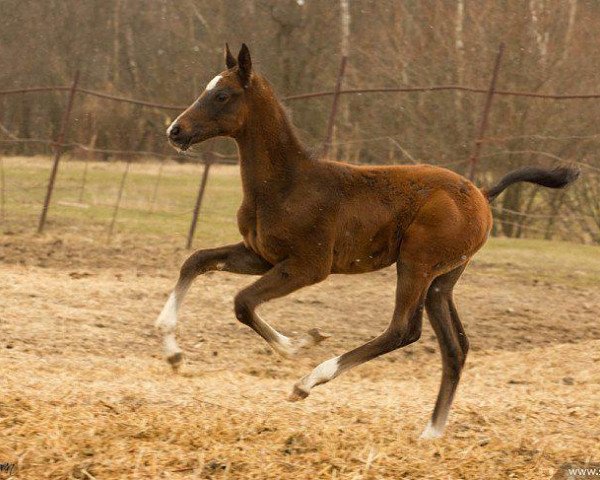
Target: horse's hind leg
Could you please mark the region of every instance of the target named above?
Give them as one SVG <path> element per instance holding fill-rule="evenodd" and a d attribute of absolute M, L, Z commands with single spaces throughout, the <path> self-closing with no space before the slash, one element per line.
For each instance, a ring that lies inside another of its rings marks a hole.
<path fill-rule="evenodd" d="M 288 400 L 296 401 L 307 397 L 313 387 L 326 383 L 339 375 L 343 372 L 379 356 L 410 344 L 418 340 L 421 334 L 423 301 L 430 281 L 427 272 L 399 261 L 397 266 L 398 272 L 398 279 L 396 295 L 396 305 L 392 321 L 386 330 L 377 337 L 367 343 L 339 356 L 328 360 L 320 364 L 309 374 L 296 383 Z"/>
<path fill-rule="evenodd" d="M 426 310 L 432 326 L 436 334 L 441 351 L 443 367 L 441 384 L 432 417 L 420 438 L 436 438 L 442 435 L 465 361 L 469 346 L 468 341 L 452 299 L 452 292 L 455 284 L 466 267 L 462 266 L 435 279 L 429 289 L 425 302 Z"/>
<path fill-rule="evenodd" d="M 259 275 L 268 271 L 272 266 L 245 247 L 243 243 L 216 248 L 196 251 L 185 261 L 181 269 L 179 278 L 175 288 L 170 295 L 155 324 L 162 334 L 166 356 L 174 371 L 178 369 L 183 359 L 183 355 L 175 338 L 175 330 L 177 322 L 177 312 L 192 282 L 196 277 L 209 271 L 219 270 L 242 274 Z"/>

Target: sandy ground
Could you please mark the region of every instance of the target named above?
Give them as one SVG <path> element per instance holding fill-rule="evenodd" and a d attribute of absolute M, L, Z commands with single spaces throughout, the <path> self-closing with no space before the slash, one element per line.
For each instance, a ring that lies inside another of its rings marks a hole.
<path fill-rule="evenodd" d="M 179 337 L 188 359 L 180 375 L 173 374 L 162 358 L 160 339 L 151 327 L 172 286 L 185 252 L 154 242 L 123 241 L 110 247 L 99 247 L 90 239 L 74 235 L 64 237 L 0 236 L 0 462 L 16 463 L 14 478 L 22 479 L 303 478 L 393 479 L 398 478 L 550 478 L 562 463 L 600 461 L 600 330 L 598 285 L 571 285 L 537 280 L 535 264 L 513 266 L 521 275 L 476 259 L 456 289 L 456 298 L 472 347 L 445 438 L 433 441 L 417 440 L 433 406 L 441 372 L 437 343 L 427 322 L 420 342 L 366 364 L 313 391 L 306 401 L 292 404 L 285 401 L 294 382 L 321 361 L 367 341 L 385 328 L 393 310 L 395 275 L 393 268 L 361 276 L 339 276 L 260 308 L 265 319 L 290 336 L 316 326 L 334 336 L 296 361 L 279 359 L 256 334 L 236 321 L 232 313 L 232 295 L 253 278 L 221 273 L 208 274 L 195 283 L 182 310 Z"/>

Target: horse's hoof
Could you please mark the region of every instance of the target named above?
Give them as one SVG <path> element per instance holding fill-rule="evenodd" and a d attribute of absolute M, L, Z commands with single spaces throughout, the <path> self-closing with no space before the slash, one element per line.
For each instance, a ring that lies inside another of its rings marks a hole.
<path fill-rule="evenodd" d="M 316 345 L 320 343 L 324 340 L 331 337 L 331 335 L 320 332 L 317 328 L 312 328 L 314 329 L 310 329 L 307 333 L 312 340 L 312 345 Z"/>
<path fill-rule="evenodd" d="M 288 396 L 288 401 L 293 402 L 299 401 L 304 399 L 309 396 L 309 392 L 304 390 L 297 386 L 294 386 L 292 393 Z"/>
<path fill-rule="evenodd" d="M 178 352 L 166 358 L 169 364 L 170 364 L 172 368 L 175 373 L 178 373 L 180 368 L 183 363 L 183 358 L 184 360 L 183 354 L 182 352 Z"/>
<path fill-rule="evenodd" d="M 419 437 L 419 439 L 424 440 L 431 440 L 439 438 L 443 435 L 443 431 L 441 429 L 437 429 L 432 426 L 429 422 L 426 427 Z"/>

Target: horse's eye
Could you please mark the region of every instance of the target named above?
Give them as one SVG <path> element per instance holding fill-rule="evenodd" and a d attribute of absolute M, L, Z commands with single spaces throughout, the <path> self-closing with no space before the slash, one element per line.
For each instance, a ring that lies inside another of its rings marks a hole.
<path fill-rule="evenodd" d="M 229 98 L 229 96 L 227 93 L 223 92 L 218 92 L 220 93 L 217 93 L 216 97 L 215 97 L 218 102 L 222 103 L 226 102 Z"/>

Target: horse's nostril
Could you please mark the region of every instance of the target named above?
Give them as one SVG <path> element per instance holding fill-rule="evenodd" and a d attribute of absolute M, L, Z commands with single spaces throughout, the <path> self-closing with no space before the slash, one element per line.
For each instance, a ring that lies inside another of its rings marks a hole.
<path fill-rule="evenodd" d="M 181 128 L 177 125 L 175 125 L 171 127 L 169 135 L 172 137 L 176 137 L 181 132 Z"/>

